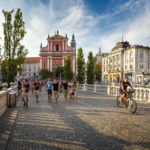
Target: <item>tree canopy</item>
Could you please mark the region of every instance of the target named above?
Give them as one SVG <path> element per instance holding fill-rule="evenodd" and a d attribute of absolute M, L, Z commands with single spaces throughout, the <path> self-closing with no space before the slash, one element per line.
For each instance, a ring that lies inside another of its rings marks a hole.
<path fill-rule="evenodd" d="M 87 68 L 87 73 L 86 71 L 87 75 L 87 83 L 89 84 L 93 84 L 94 82 L 94 64 L 93 53 L 90 51 L 88 55 Z"/>
<path fill-rule="evenodd" d="M 70 57 L 68 56 L 66 56 L 64 70 L 64 79 L 70 81 L 68 80 L 72 80 L 73 76 L 73 73 L 71 69 L 71 64 Z"/>
<path fill-rule="evenodd" d="M 78 49 L 77 58 L 77 79 L 79 83 L 84 83 L 85 77 L 85 64 L 83 52 L 82 48 L 80 48 Z"/>
<path fill-rule="evenodd" d="M 5 20 L 3 24 L 4 34 L 4 60 L 2 64 L 2 72 L 3 82 L 5 82 L 9 83 L 15 80 L 17 75 L 17 72 L 19 72 L 19 74 L 22 74 L 23 69 L 22 64 L 24 63 L 24 59 L 26 56 L 28 52 L 27 49 L 25 49 L 24 45 L 20 44 L 23 39 L 26 33 L 25 28 L 25 24 L 23 20 L 21 9 L 17 9 L 14 19 L 12 17 L 14 10 L 11 10 L 10 12 L 2 10 L 4 17 Z"/>

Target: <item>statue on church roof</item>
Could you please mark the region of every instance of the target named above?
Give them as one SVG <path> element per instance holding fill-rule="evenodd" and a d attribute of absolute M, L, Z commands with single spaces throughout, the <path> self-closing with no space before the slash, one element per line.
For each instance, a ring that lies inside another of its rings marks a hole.
<path fill-rule="evenodd" d="M 59 30 L 58 29 L 56 33 L 57 33 L 58 36 L 59 34 Z"/>

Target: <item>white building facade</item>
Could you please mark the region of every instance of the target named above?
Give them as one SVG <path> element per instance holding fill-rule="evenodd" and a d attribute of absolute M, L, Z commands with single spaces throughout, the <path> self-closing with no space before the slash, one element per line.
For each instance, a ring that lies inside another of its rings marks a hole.
<path fill-rule="evenodd" d="M 148 82 L 148 81 L 150 78 L 150 47 L 146 47 L 137 45 L 131 45 L 127 42 L 118 42 L 117 44 L 108 55 L 103 57 L 102 60 L 102 79 L 105 81 L 111 82 L 115 81 L 119 82 L 121 80 L 126 76 L 130 78 L 128 79 L 135 83 L 139 83 Z"/>
<path fill-rule="evenodd" d="M 37 78 L 39 74 L 40 68 L 40 57 L 26 57 L 23 65 L 23 69 L 24 69 L 23 73 L 21 77 L 21 79 L 28 79 Z"/>

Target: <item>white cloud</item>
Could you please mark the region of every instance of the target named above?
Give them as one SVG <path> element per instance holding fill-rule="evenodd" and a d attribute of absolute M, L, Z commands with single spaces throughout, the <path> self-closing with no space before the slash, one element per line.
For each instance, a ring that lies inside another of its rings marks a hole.
<path fill-rule="evenodd" d="M 27 0 L 6 0 L 8 1 L 2 0 L 0 3 L 0 36 L 2 36 L 3 29 L 2 28 L 2 22 L 4 22 L 3 16 L 1 10 L 4 9 L 10 10 L 13 8 L 21 8 L 23 12 L 23 17 L 25 21 L 25 25 L 27 33 L 23 42 L 26 47 L 29 51 L 29 56 L 38 56 L 39 52 L 40 45 L 41 41 L 45 47 L 46 45 L 46 39 L 49 33 L 51 37 L 58 28 L 61 34 L 64 35 L 67 33 L 69 37 L 69 41 L 70 43 L 72 33 L 75 33 L 77 43 L 77 47 L 82 47 L 86 57 L 89 50 L 92 50 L 95 55 L 100 45 L 103 51 L 110 51 L 117 42 L 122 40 L 121 39 L 123 33 L 125 39 L 132 43 L 141 44 L 148 44 L 148 40 L 150 35 L 149 25 L 150 27 L 150 5 L 149 1 L 145 0 L 128 0 L 125 4 L 121 6 L 117 6 L 113 8 L 113 13 L 99 14 L 99 16 L 95 16 L 90 11 L 89 13 L 86 7 L 83 0 L 50 0 L 48 5 L 43 4 L 40 0 L 35 2 L 31 0 L 25 1 Z M 129 9 L 132 14 L 132 11 L 137 14 L 134 18 L 129 15 L 128 20 L 121 19 L 123 20 L 111 24 L 115 16 L 124 11 L 126 11 Z M 103 31 L 103 27 L 100 25 L 102 20 L 109 20 L 111 29 L 107 31 Z M 139 10 L 142 4 L 143 11 Z M 142 2 L 147 2 L 146 4 Z"/>
<path fill-rule="evenodd" d="M 125 40 L 129 41 L 131 44 L 139 44 L 147 46 L 150 46 L 150 18 L 150 4 L 147 0 L 147 2 L 142 9 L 142 11 L 137 9 L 136 12 L 136 16 L 132 17 L 129 17 L 129 19 L 121 21 L 116 23 L 116 28 L 112 31 L 101 37 L 99 37 L 99 43 L 101 46 L 103 50 L 109 52 L 117 42 L 122 40 L 122 34 Z M 141 6 L 142 0 L 140 4 L 137 0 L 135 4 Z M 138 8 L 140 8 L 139 6 Z M 133 11 L 135 11 L 134 9 Z"/>

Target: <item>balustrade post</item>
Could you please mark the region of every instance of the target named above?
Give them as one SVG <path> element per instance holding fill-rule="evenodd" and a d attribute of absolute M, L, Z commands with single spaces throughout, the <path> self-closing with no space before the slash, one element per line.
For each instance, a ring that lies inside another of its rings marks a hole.
<path fill-rule="evenodd" d="M 107 94 L 110 95 L 110 86 L 107 86 Z"/>
<path fill-rule="evenodd" d="M 2 86 L 2 91 L 7 91 L 8 89 L 8 84 L 7 83 L 3 83 Z"/>
<path fill-rule="evenodd" d="M 96 90 L 97 86 L 98 85 L 94 84 L 94 91 L 96 94 Z"/>
<path fill-rule="evenodd" d="M 140 87 L 139 92 L 140 92 L 139 96 L 139 100 L 142 101 L 142 89 Z"/>
<path fill-rule="evenodd" d="M 144 94 L 143 99 L 145 101 L 147 101 L 147 90 L 145 89 L 142 91 L 144 92 L 143 96 Z"/>
<path fill-rule="evenodd" d="M 86 91 L 87 89 L 87 84 L 85 83 L 83 87 L 83 91 Z"/>
<path fill-rule="evenodd" d="M 150 102 L 150 89 L 148 89 L 148 102 Z"/>

